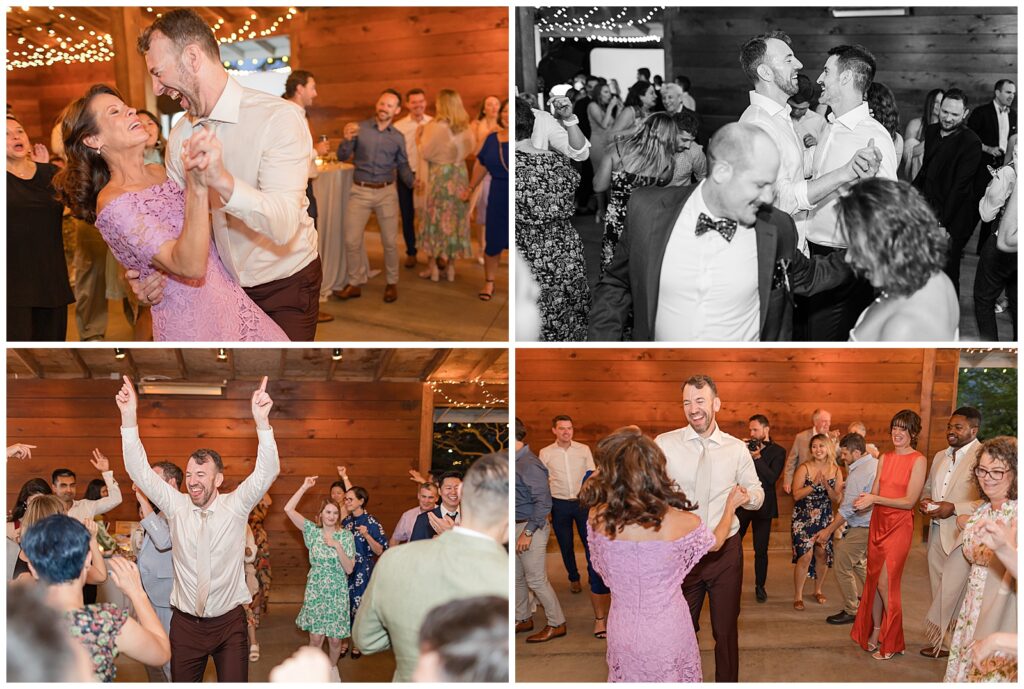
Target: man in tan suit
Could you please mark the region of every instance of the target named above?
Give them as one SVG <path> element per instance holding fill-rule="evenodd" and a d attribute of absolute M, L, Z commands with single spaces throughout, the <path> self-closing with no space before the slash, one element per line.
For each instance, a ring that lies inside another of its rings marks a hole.
<path fill-rule="evenodd" d="M 829 434 L 831 419 L 831 414 L 826 410 L 819 408 L 812 413 L 812 428 L 802 431 L 798 433 L 786 461 L 783 486 L 785 493 L 791 494 L 793 478 L 796 468 L 810 458 L 810 441 L 813 436 L 820 433 Z"/>
<path fill-rule="evenodd" d="M 508 554 L 502 544 L 508 541 L 508 506 L 509 466 L 507 453 L 494 453 L 478 459 L 465 475 L 462 493 L 462 523 L 451 527 L 436 538 L 411 542 L 386 551 L 376 565 L 353 624 L 354 643 L 364 654 L 377 653 L 392 648 L 396 659 L 395 682 L 410 682 L 419 658 L 419 630 L 429 612 L 436 607 L 454 600 L 485 595 L 509 596 L 508 573 Z"/>
<path fill-rule="evenodd" d="M 939 595 L 944 564 L 955 545 L 960 532 L 957 522 L 957 516 L 971 514 L 980 505 L 979 494 L 971 475 L 981 445 L 977 438 L 981 420 L 980 412 L 972 407 L 962 407 L 954 411 L 947 424 L 947 438 L 949 447 L 935 454 L 922 494 L 919 511 L 931 519 L 928 537 L 928 562 L 932 599 Z M 948 657 L 947 639 L 943 638 L 939 648 L 929 647 L 921 649 L 921 655 L 939 658 Z"/>

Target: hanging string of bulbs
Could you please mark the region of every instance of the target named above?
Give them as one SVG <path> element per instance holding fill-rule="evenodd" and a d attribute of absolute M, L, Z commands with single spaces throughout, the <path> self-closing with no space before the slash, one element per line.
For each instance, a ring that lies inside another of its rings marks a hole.
<path fill-rule="evenodd" d="M 602 8 L 594 7 L 579 16 L 569 16 L 570 7 L 560 7 L 549 17 L 541 16 L 536 25 L 542 38 L 546 38 L 550 42 L 571 40 L 576 42 L 584 40 L 626 44 L 651 43 L 662 41 L 661 36 L 651 34 L 635 35 L 620 35 L 620 31 L 625 27 L 643 26 L 654 19 L 665 7 L 650 8 L 643 16 L 638 13 L 643 8 L 623 7 L 607 18 L 596 22 L 590 21 Z M 637 13 L 634 18 L 627 18 L 631 13 Z"/>
<path fill-rule="evenodd" d="M 449 406 L 459 408 L 498 408 L 507 407 L 508 403 L 507 398 L 500 398 L 496 396 L 487 389 L 487 381 L 478 379 L 471 381 L 449 380 L 434 380 L 428 381 L 432 392 L 441 396 Z M 468 403 L 457 400 L 443 390 L 442 385 L 462 385 L 473 384 L 478 385 L 485 401 L 481 403 Z"/>

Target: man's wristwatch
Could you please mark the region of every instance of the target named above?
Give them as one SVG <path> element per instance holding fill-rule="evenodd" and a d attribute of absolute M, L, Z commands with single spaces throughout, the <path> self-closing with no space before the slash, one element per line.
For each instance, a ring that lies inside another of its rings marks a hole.
<path fill-rule="evenodd" d="M 531 530 L 527 528 L 528 529 L 524 529 L 523 534 L 527 536 L 528 537 L 532 537 L 532 536 L 534 532 Z"/>

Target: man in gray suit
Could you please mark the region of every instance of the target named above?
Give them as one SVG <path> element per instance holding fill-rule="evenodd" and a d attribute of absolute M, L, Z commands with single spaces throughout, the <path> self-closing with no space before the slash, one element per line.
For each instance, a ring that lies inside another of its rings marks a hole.
<path fill-rule="evenodd" d="M 784 473 L 784 480 L 783 489 L 786 494 L 790 494 L 792 490 L 792 483 L 796 468 L 810 458 L 810 442 L 812 437 L 817 434 L 829 434 L 831 438 L 835 433 L 830 434 L 831 414 L 826 409 L 818 408 L 812 414 L 812 428 L 799 432 L 795 438 L 794 443 L 787 458 Z"/>
<path fill-rule="evenodd" d="M 395 682 L 409 682 L 419 659 L 419 630 L 429 610 L 453 600 L 485 595 L 495 595 L 508 598 L 508 554 L 502 544 L 508 541 L 508 505 L 509 471 L 507 452 L 488 454 L 477 460 L 465 475 L 462 494 L 462 523 L 440 534 L 437 538 L 415 541 L 385 552 L 376 565 L 353 625 L 354 644 L 366 655 L 392 648 L 396 661 Z"/>
<path fill-rule="evenodd" d="M 170 529 L 165 516 L 153 505 L 137 485 L 132 485 L 139 504 L 143 534 L 141 544 L 137 550 L 137 562 L 143 587 L 153 607 L 165 630 L 169 635 L 172 612 L 170 601 L 174 575 L 171 549 L 172 545 Z M 183 480 L 183 471 L 173 463 L 165 461 L 153 464 L 153 470 L 178 492 Z M 170 662 L 159 668 L 145 666 L 151 682 L 171 682 Z"/>

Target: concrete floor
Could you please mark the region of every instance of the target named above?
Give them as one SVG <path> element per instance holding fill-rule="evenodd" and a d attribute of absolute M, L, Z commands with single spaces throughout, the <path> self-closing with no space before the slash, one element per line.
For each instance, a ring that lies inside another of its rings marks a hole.
<path fill-rule="evenodd" d="M 902 589 L 906 654 L 887 661 L 875 661 L 849 638 L 852 625 L 827 625 L 824 618 L 839 611 L 842 603 L 831 571 L 824 582 L 825 605 L 819 605 L 812 599 L 813 583 L 807 582 L 804 597 L 806 608 L 803 612 L 794 611 L 791 556 L 788 547 L 769 550 L 768 601 L 759 605 L 754 598 L 752 536 L 748 533 L 744 545 L 744 586 L 739 623 L 740 682 L 942 682 L 946 661 L 926 659 L 917 653 L 925 645 L 924 620 L 930 601 L 925 544 L 919 543 L 912 548 L 903 576 Z M 525 634 L 516 635 L 516 682 L 603 682 L 607 679 L 606 642 L 592 637 L 593 614 L 585 581 L 582 594 L 571 594 L 558 551 L 548 553 L 548 573 L 567 618 L 568 636 L 540 644 L 525 644 Z M 714 682 L 714 645 L 707 604 L 704 606 L 698 636 L 705 682 Z M 534 617 L 535 631 L 545 625 L 542 607 Z M 576 553 L 580 571 L 585 573 L 585 560 L 582 551 Z"/>
<path fill-rule="evenodd" d="M 249 665 L 249 682 L 267 682 L 270 671 L 291 655 L 301 646 L 308 644 L 308 634 L 298 629 L 294 623 L 301 606 L 296 604 L 275 604 L 271 603 L 268 614 L 263 617 L 257 637 L 261 647 L 261 659 Z M 356 661 L 349 656 L 341 659 L 338 665 L 342 682 L 390 682 L 395 669 L 395 660 L 391 650 L 373 655 L 365 655 Z M 148 677 L 144 666 L 121 655 L 117 660 L 117 682 L 148 682 Z M 204 682 L 216 682 L 216 672 L 211 660 L 207 666 Z"/>

